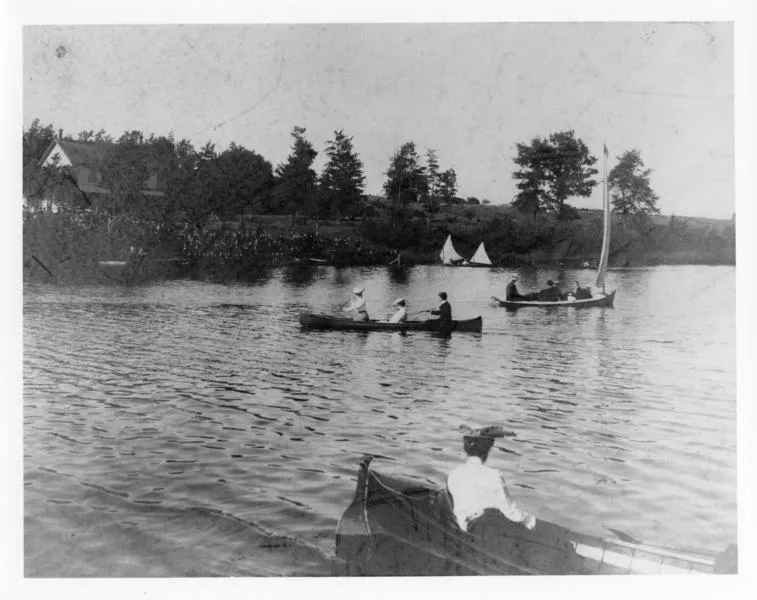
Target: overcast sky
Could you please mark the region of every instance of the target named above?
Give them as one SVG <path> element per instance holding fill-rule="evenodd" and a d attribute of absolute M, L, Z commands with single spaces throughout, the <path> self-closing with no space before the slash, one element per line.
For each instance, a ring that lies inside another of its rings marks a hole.
<path fill-rule="evenodd" d="M 456 169 L 460 195 L 487 198 L 494 203 L 511 202 L 516 192 L 512 178 L 516 143 L 572 128 L 599 159 L 605 141 L 612 158 L 633 147 L 640 149 L 665 214 L 729 218 L 734 211 L 733 29 L 730 24 L 600 23 L 484 23 L 480 24 L 340 25 L 91 26 L 25 27 L 23 35 L 23 93 L 24 127 L 35 117 L 73 134 L 100 127 L 115 135 L 134 129 L 189 138 L 197 147 L 211 140 L 220 151 L 233 141 L 257 152 L 276 165 L 288 156 L 293 126 L 302 126 L 319 152 L 339 128 L 352 138 L 365 166 L 367 193 L 380 193 L 391 154 L 405 141 L 413 141 L 420 152 L 435 147 L 442 169 Z M 599 207 L 602 195 L 599 186 L 591 199 L 570 201 L 579 207 Z"/>

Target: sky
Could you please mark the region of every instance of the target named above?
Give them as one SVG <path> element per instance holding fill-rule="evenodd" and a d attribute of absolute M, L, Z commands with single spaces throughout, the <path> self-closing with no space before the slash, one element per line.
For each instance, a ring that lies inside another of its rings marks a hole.
<path fill-rule="evenodd" d="M 220 150 L 235 141 L 278 165 L 290 151 L 292 127 L 301 126 L 320 154 L 315 167 L 323 168 L 325 144 L 338 129 L 351 136 L 364 165 L 367 193 L 380 193 L 391 154 L 404 143 L 412 140 L 421 154 L 436 148 L 442 169 L 455 168 L 460 195 L 489 199 L 493 203 L 511 202 L 517 192 L 512 177 L 516 144 L 572 128 L 599 160 L 604 142 L 610 151 L 609 171 L 622 151 L 639 148 L 664 214 L 730 218 L 734 210 L 734 61 L 732 24 L 724 23 L 479 23 L 211 25 L 28 26 L 23 29 L 23 118 L 25 128 L 35 117 L 69 133 L 102 128 L 116 136 L 131 129 L 189 139 L 198 147 L 210 140 Z M 600 207 L 602 190 L 599 185 L 591 198 L 571 201 L 578 207 Z"/>

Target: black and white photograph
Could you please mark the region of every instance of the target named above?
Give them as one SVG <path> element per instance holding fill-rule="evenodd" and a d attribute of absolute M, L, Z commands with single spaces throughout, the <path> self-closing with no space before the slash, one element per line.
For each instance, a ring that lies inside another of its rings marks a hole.
<path fill-rule="evenodd" d="M 256 581 L 297 579 L 338 581 L 380 576 L 422 594 L 429 577 L 530 576 L 486 581 L 488 593 L 528 594 L 528 581 L 573 582 L 609 579 L 619 588 L 641 580 L 729 586 L 746 570 L 742 491 L 750 457 L 741 453 L 744 397 L 737 378 L 750 369 L 739 349 L 748 320 L 737 319 L 737 39 L 741 31 L 733 19 L 511 19 L 501 10 L 496 18 L 347 19 L 315 18 L 168 20 L 24 20 L 14 24 L 19 38 L 19 114 L 8 119 L 15 164 L 12 259 L 19 276 L 9 291 L 18 294 L 18 411 L 10 426 L 18 431 L 18 562 L 25 585 L 76 581 L 159 579 Z M 750 235 L 739 205 L 739 244 Z"/>

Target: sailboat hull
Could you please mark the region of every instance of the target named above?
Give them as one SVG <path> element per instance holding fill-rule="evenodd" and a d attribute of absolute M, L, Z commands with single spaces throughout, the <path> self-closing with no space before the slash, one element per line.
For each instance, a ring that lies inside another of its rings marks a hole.
<path fill-rule="evenodd" d="M 466 263 L 462 264 L 445 264 L 442 266 L 449 267 L 463 267 L 484 268 L 491 268 L 494 266 L 490 264 L 470 263 Z"/>
<path fill-rule="evenodd" d="M 588 299 L 568 301 L 530 301 L 520 300 L 514 301 L 502 300 L 493 296 L 493 300 L 497 302 L 499 306 L 512 310 L 528 307 L 550 308 L 565 307 L 577 308 L 600 307 L 614 307 L 615 289 L 612 292 Z"/>

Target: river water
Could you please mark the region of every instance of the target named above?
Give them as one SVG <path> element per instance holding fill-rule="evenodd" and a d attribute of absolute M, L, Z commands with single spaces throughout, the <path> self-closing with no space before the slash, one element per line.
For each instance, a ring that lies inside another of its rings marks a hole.
<path fill-rule="evenodd" d="M 583 532 L 611 536 L 610 527 L 650 543 L 720 550 L 736 540 L 736 417 L 735 268 L 685 266 L 611 271 L 607 287 L 618 289 L 615 309 L 527 309 L 512 313 L 490 305 L 491 294 L 502 296 L 511 271 L 417 266 L 400 276 L 386 269 L 288 268 L 268 271 L 244 286 L 182 281 L 136 287 L 71 287 L 27 285 L 24 290 L 24 469 L 25 571 L 28 576 L 172 576 L 329 575 L 334 552 L 334 527 L 354 492 L 357 463 L 364 454 L 375 454 L 379 470 L 410 474 L 438 482 L 463 459 L 458 425 L 500 422 L 517 432 L 494 450 L 489 462 L 504 472 L 515 498 L 532 514 Z M 407 297 L 411 312 L 435 305 L 437 291 L 447 290 L 456 318 L 483 315 L 483 334 L 455 334 L 446 339 L 420 333 L 302 332 L 296 319 L 301 311 L 325 312 L 344 301 L 353 285 L 365 286 L 371 315 L 384 317 L 395 297 Z M 548 277 L 591 282 L 591 272 L 521 272 L 520 291 L 540 288 Z"/>

